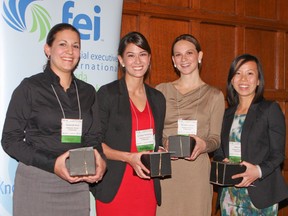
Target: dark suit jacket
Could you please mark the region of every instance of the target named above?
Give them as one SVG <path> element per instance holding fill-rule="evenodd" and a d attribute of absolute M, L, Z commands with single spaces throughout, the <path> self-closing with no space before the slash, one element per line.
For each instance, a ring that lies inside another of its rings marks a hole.
<path fill-rule="evenodd" d="M 130 107 L 129 97 L 125 79 L 123 78 L 103 86 L 97 91 L 99 106 L 102 131 L 104 138 L 103 142 L 113 149 L 121 151 L 130 152 L 131 144 L 131 139 L 132 121 Z M 102 181 L 95 186 L 90 188 L 96 199 L 106 203 L 112 201 L 116 194 L 120 186 L 122 180 L 126 165 L 124 162 L 107 159 L 107 172 L 104 176 Z M 163 132 L 166 104 L 165 99 L 162 93 L 155 89 L 145 85 L 146 94 L 153 114 L 155 125 L 155 139 L 156 143 L 155 148 L 156 152 L 161 144 L 162 146 L 162 130 Z M 158 205 L 161 205 L 161 191 L 159 179 L 155 178 L 154 180 L 155 194 Z"/>
<path fill-rule="evenodd" d="M 288 197 L 288 189 L 281 172 L 280 166 L 285 157 L 285 140 L 286 133 L 284 116 L 278 104 L 270 101 L 262 100 L 263 101 L 251 105 L 246 116 L 241 135 L 241 160 L 260 166 L 262 173 L 262 178 L 255 181 L 254 184 L 257 187 L 248 187 L 248 192 L 252 202 L 257 208 L 266 208 Z M 221 146 L 214 154 L 214 160 L 222 161 L 225 158 L 229 158 L 229 135 L 235 112 L 236 112 L 237 106 L 226 109 L 223 121 L 221 137 Z M 221 196 L 221 190 L 218 196 Z"/>

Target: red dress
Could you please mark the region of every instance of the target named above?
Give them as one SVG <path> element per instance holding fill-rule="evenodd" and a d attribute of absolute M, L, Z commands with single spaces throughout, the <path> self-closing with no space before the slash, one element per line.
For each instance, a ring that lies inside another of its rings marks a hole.
<path fill-rule="evenodd" d="M 104 203 L 98 200 L 96 202 L 96 208 L 97 216 L 155 216 L 157 204 L 154 189 L 154 185 L 153 180 L 147 180 L 139 178 L 136 174 L 133 173 L 133 168 L 128 164 L 126 164 L 126 169 L 119 189 L 115 197 L 112 202 L 108 203 Z M 147 102 L 145 108 L 141 113 L 131 100 L 130 105 L 132 116 L 132 133 L 131 148 L 131 152 L 137 152 L 136 144 L 135 131 L 152 128 L 154 132 L 154 120 L 148 101 Z"/>

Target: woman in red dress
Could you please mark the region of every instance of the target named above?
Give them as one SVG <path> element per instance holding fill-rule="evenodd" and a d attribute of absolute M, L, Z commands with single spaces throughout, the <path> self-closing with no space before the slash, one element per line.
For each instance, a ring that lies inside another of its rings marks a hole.
<path fill-rule="evenodd" d="M 104 140 L 102 145 L 104 152 L 107 157 L 107 172 L 101 182 L 90 188 L 96 199 L 96 206 L 97 216 L 113 215 L 138 216 L 152 216 L 156 215 L 156 206 L 161 204 L 161 192 L 159 179 L 152 179 L 146 174 L 150 171 L 140 162 L 141 155 L 151 151 L 158 151 L 162 141 L 162 134 L 165 112 L 165 99 L 161 92 L 143 83 L 150 69 L 151 51 L 150 47 L 145 37 L 138 32 L 131 32 L 121 39 L 118 50 L 118 59 L 124 75 L 121 79 L 105 85 L 100 88 L 97 94 L 99 100 L 101 124 Z"/>

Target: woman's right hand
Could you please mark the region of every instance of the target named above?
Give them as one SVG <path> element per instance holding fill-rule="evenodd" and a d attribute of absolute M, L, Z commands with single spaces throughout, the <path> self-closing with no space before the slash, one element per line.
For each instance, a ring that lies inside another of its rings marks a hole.
<path fill-rule="evenodd" d="M 225 158 L 224 157 L 223 162 L 229 163 L 230 162 L 228 158 Z"/>
<path fill-rule="evenodd" d="M 70 183 L 75 183 L 79 182 L 83 180 L 82 177 L 77 177 L 79 176 L 74 177 L 70 176 L 70 175 L 66 166 L 66 160 L 69 156 L 69 151 L 68 151 L 64 153 L 57 158 L 54 167 L 54 173 L 61 178 L 69 182 Z"/>
<path fill-rule="evenodd" d="M 127 163 L 129 163 L 134 170 L 138 177 L 145 179 L 150 179 L 150 177 L 144 173 L 150 173 L 150 171 L 145 167 L 141 161 L 141 156 L 146 153 L 150 153 L 148 152 L 130 152 L 128 158 Z"/>

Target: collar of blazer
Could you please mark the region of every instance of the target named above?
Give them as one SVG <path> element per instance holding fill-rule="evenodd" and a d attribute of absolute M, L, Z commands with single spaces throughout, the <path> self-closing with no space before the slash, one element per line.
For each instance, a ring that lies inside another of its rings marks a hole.
<path fill-rule="evenodd" d="M 262 102 L 258 102 L 260 103 L 251 104 L 251 105 L 246 116 L 245 122 L 244 122 L 241 135 L 241 142 L 243 147 L 245 148 L 245 146 L 248 142 L 249 136 L 252 130 L 253 125 L 262 114 Z M 229 136 L 234 117 L 235 113 L 237 109 L 237 106 L 235 106 L 227 108 L 223 122 L 224 122 L 222 134 L 223 141 L 226 140 L 229 142 Z"/>

